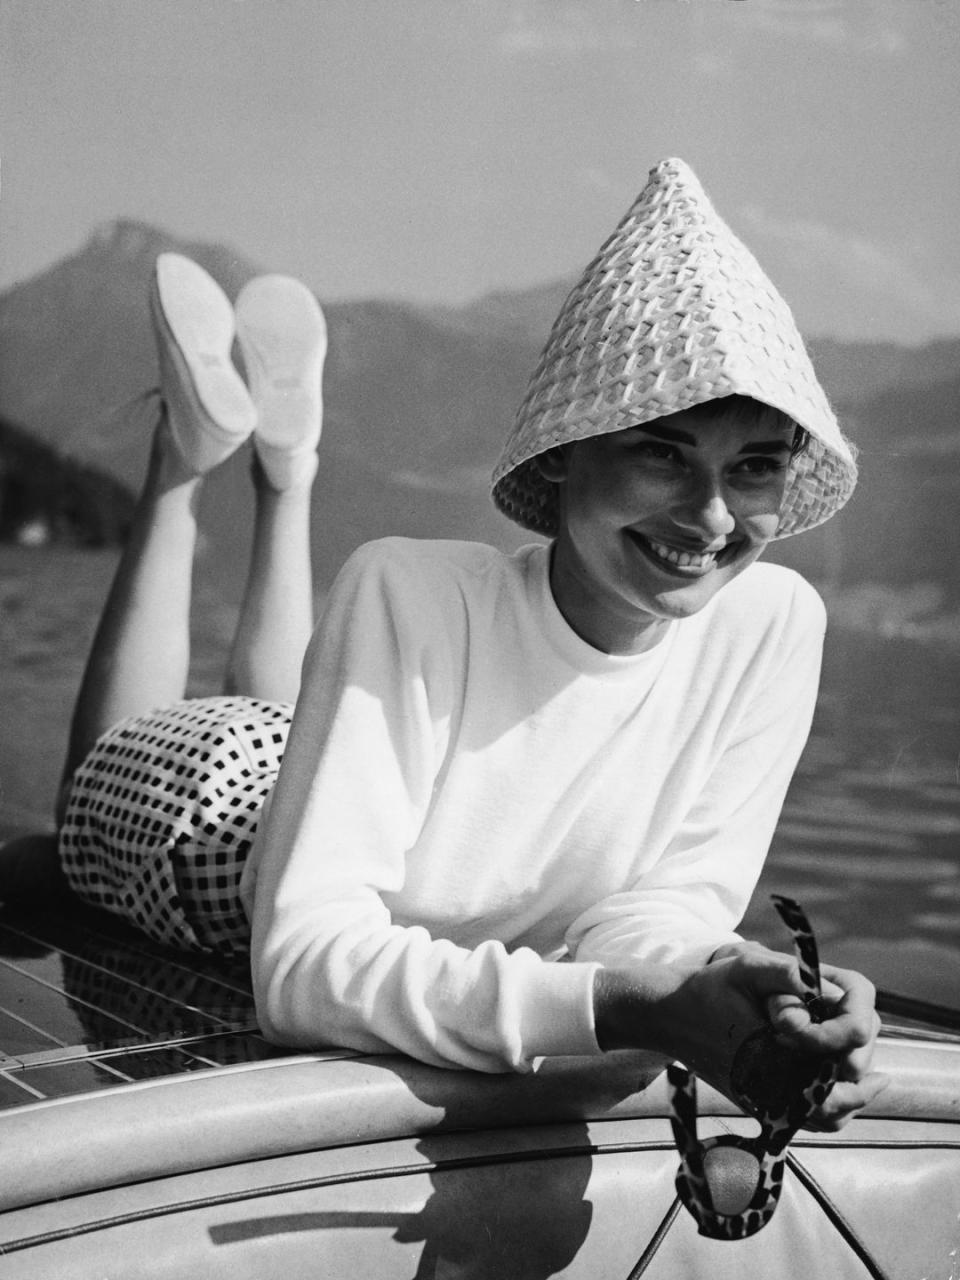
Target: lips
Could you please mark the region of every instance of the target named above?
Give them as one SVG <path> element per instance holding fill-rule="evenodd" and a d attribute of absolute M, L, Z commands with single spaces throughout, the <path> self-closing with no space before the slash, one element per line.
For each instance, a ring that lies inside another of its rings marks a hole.
<path fill-rule="evenodd" d="M 641 534 L 632 530 L 628 530 L 629 535 L 634 542 L 658 568 L 684 576 L 701 576 L 710 572 L 720 563 L 726 561 L 735 553 L 736 543 L 728 543 L 718 550 L 700 550 L 678 547 Z"/>

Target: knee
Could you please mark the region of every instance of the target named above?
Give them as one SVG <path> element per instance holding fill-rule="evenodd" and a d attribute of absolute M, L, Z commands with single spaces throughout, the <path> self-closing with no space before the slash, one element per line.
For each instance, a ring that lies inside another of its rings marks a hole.
<path fill-rule="evenodd" d="M 64 777 L 60 785 L 55 802 L 54 814 L 57 833 L 62 828 L 64 821 L 73 781 L 72 773 Z"/>

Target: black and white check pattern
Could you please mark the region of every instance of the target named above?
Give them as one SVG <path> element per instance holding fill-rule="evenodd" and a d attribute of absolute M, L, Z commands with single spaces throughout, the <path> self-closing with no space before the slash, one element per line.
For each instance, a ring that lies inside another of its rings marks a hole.
<path fill-rule="evenodd" d="M 121 722 L 104 734 L 75 774 L 60 838 L 61 861 L 72 888 L 84 900 L 128 919 L 157 941 L 183 948 L 232 952 L 249 948 L 249 927 L 239 899 L 240 879 L 265 799 L 276 779 L 293 707 L 244 697 L 213 697 L 190 700 Z"/>

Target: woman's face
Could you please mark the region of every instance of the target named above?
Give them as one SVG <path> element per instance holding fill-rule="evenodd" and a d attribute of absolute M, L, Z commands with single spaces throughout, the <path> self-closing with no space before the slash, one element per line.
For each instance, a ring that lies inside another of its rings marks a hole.
<path fill-rule="evenodd" d="M 776 533 L 791 454 L 794 427 L 774 411 L 750 416 L 720 400 L 706 416 L 702 407 L 551 450 L 538 461 L 545 477 L 559 484 L 560 528 L 553 551 L 551 583 L 556 603 L 573 629 L 596 648 L 612 653 L 638 652 L 654 644 L 666 622 L 698 612 L 727 584 L 755 560 Z"/>

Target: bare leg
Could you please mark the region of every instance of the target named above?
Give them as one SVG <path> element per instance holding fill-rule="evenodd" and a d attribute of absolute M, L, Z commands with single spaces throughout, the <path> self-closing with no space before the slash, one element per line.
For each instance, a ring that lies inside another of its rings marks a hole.
<path fill-rule="evenodd" d="M 120 560 L 88 658 L 73 717 L 63 782 L 67 782 L 99 736 L 120 720 L 176 701 L 184 697 L 189 663 L 189 618 L 193 558 L 197 534 L 196 499 L 201 478 L 188 468 L 172 444 L 162 409 L 144 486 L 136 507 L 131 531 Z"/>
<path fill-rule="evenodd" d="M 310 547 L 310 483 L 278 491 L 269 484 L 259 459 L 254 458 L 253 473 L 256 496 L 256 512 L 251 562 L 238 625 L 228 665 L 224 691 L 270 700 L 295 701 L 299 690 L 302 659 L 313 628 L 313 592 Z"/>
<path fill-rule="evenodd" d="M 256 278 L 245 286 L 235 302 L 237 333 L 256 410 L 254 481 L 257 500 L 251 566 L 227 673 L 226 690 L 271 700 L 294 701 L 298 695 L 302 658 L 313 627 L 313 597 L 310 555 L 310 492 L 317 465 L 317 448 L 322 426 L 322 371 L 327 342 L 326 324 L 317 300 L 303 284 L 289 277 L 273 275 Z"/>
<path fill-rule="evenodd" d="M 171 442 L 161 408 L 144 487 L 135 510 L 131 531 L 119 562 L 86 665 L 72 720 L 67 757 L 57 807 L 57 825 L 61 823 L 70 779 L 99 736 L 118 720 L 176 701 L 184 695 L 189 659 L 189 616 L 193 554 L 196 536 L 195 498 L 201 478 L 186 467 Z M 0 846 L 0 901 L 45 901 L 68 890 L 58 856 L 58 839 L 54 833 L 17 837 Z"/>
<path fill-rule="evenodd" d="M 66 762 L 56 809 L 57 826 L 62 822 L 72 776 L 100 735 L 120 720 L 179 700 L 184 696 L 189 665 L 189 623 L 193 560 L 197 536 L 196 501 L 202 475 L 232 453 L 250 435 L 256 420 L 255 408 L 229 357 L 235 330 L 232 306 L 223 291 L 200 267 L 179 255 L 163 254 L 158 257 L 149 299 L 160 364 L 161 402 L 145 484 L 136 507 L 131 531 L 116 571 L 86 665 L 72 719 Z M 58 859 L 56 836 L 46 834 L 16 838 L 0 848 L 0 897 L 60 890 L 65 883 Z"/>

